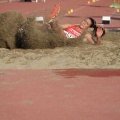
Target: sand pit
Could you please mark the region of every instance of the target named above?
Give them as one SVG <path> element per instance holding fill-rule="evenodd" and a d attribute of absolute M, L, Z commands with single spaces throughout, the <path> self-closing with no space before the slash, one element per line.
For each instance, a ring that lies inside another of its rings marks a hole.
<path fill-rule="evenodd" d="M 7 12 L 9 13 L 4 13 L 0 15 L 1 23 L 0 21 L 1 26 L 0 31 L 1 36 L 0 37 L 0 69 L 67 69 L 71 68 L 88 69 L 120 69 L 120 31 L 106 31 L 106 35 L 102 38 L 102 44 L 100 45 L 91 45 L 87 43 L 83 43 L 82 40 L 82 36 L 78 39 L 69 40 L 65 41 L 61 35 L 54 31 L 48 30 L 46 30 L 46 26 L 37 25 L 33 18 L 23 18 L 22 14 L 21 13 L 13 12 Z M 20 26 L 23 26 L 24 29 L 21 31 L 19 31 Z M 18 23 L 14 24 L 14 23 L 17 19 Z M 54 28 L 59 31 L 58 27 Z M 12 19 L 13 17 L 11 16 L 16 16 Z"/>
<path fill-rule="evenodd" d="M 57 47 L 53 49 L 33 49 L 35 50 L 29 49 L 25 50 L 21 49 L 13 49 L 11 50 L 3 48 L 0 49 L 0 69 L 64 69 L 75 68 L 82 69 L 80 68 L 89 69 L 120 69 L 120 32 L 108 32 L 103 39 L 101 45 L 90 45 L 85 43 L 81 43 L 78 45 L 70 46 L 72 45 L 61 47 Z"/>

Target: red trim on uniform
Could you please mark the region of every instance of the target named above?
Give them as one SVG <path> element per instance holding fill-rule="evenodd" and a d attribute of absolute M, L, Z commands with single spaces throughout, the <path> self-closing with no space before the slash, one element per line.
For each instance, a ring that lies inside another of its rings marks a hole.
<path fill-rule="evenodd" d="M 77 26 L 71 26 L 65 29 L 67 30 L 64 30 L 75 36 L 75 38 L 79 37 L 83 32 L 77 29 Z"/>

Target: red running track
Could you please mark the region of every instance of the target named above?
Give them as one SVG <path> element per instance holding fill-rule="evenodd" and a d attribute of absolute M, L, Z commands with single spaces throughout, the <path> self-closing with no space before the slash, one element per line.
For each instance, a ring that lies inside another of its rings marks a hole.
<path fill-rule="evenodd" d="M 76 69 L 78 70 L 0 70 L 0 120 L 120 120 L 120 70 L 82 70 Z M 105 27 L 119 27 L 120 16 L 119 13 L 115 13 L 115 9 L 108 7 L 111 1 L 112 0 L 100 0 L 94 3 L 87 5 L 86 1 L 82 0 L 75 0 L 74 4 L 68 0 L 61 0 L 61 9 L 62 13 L 63 13 L 72 8 L 74 11 L 71 15 L 65 14 L 61 16 L 60 21 L 62 24 L 69 23 L 73 23 L 77 24 L 86 16 L 91 16 L 95 18 L 97 22 L 101 22 L 102 15 L 111 15 L 112 19 L 111 24 Z M 4 3 L 0 4 L 0 12 L 11 11 L 16 10 L 22 12 L 25 16 L 34 15 L 49 15 L 51 10 L 53 9 L 54 5 L 58 3 L 58 0 L 47 0 L 46 4 L 40 1 L 37 3 L 21 3 L 23 2 Z"/>
<path fill-rule="evenodd" d="M 120 70 L 82 70 L 74 69 L 72 70 L 1 70 L 0 73 L 0 120 L 120 120 Z"/>

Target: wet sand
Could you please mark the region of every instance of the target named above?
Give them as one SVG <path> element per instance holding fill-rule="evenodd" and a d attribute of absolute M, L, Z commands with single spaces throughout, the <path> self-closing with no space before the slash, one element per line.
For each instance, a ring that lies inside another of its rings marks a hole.
<path fill-rule="evenodd" d="M 110 35 L 103 38 L 101 45 L 91 45 L 84 43 L 80 45 L 63 47 L 57 47 L 53 49 L 33 49 L 35 50 L 29 49 L 25 50 L 21 49 L 15 49 L 11 50 L 3 48 L 0 48 L 0 69 L 68 69 L 75 68 L 82 69 L 80 68 L 89 69 L 120 69 L 120 41 L 119 36 L 120 32 L 115 33 L 116 36 L 113 36 L 110 32 Z M 111 36 L 113 37 L 112 39 Z"/>

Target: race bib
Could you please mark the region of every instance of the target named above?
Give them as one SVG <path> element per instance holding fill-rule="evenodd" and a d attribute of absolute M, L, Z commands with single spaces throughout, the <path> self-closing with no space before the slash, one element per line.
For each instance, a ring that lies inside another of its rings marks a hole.
<path fill-rule="evenodd" d="M 64 30 L 64 32 L 67 38 L 76 38 L 74 35 Z"/>

